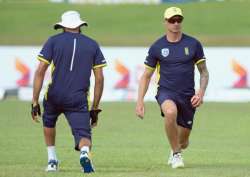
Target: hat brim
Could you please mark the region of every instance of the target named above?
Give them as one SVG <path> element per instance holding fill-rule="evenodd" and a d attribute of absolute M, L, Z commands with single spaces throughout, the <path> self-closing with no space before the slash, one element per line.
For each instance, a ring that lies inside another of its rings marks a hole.
<path fill-rule="evenodd" d="M 183 18 L 185 17 L 181 14 L 177 13 L 178 14 L 174 14 L 170 16 L 165 16 L 165 19 L 169 19 L 175 16 L 179 16 Z"/>
<path fill-rule="evenodd" d="M 63 28 L 68 28 L 73 29 L 78 27 L 87 26 L 88 26 L 87 22 L 83 21 L 82 20 L 79 24 L 75 25 L 70 25 L 64 24 L 61 22 L 55 24 L 54 27 L 55 30 Z"/>

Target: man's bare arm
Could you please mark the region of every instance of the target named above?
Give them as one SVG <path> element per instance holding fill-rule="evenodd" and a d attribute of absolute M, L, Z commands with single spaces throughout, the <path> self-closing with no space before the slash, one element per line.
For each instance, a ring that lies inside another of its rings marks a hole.
<path fill-rule="evenodd" d="M 148 88 L 150 81 L 151 78 L 154 72 L 155 71 L 146 67 L 144 72 L 142 76 L 141 77 L 139 85 L 138 94 L 137 102 L 136 107 L 136 115 L 141 118 L 145 117 L 144 116 L 145 111 L 144 104 L 144 97 L 148 89 Z"/>
<path fill-rule="evenodd" d="M 95 78 L 94 94 L 94 98 L 92 106 L 92 109 L 98 109 L 100 100 L 102 96 L 104 84 L 104 80 L 103 71 L 102 67 L 98 67 L 93 70 Z"/>
<path fill-rule="evenodd" d="M 33 97 L 32 102 L 34 105 L 38 104 L 40 92 L 43 84 L 45 74 L 47 69 L 49 65 L 46 63 L 41 61 L 39 64 L 37 69 L 35 73 L 33 84 Z"/>
<path fill-rule="evenodd" d="M 198 69 L 200 73 L 200 85 L 199 94 L 200 94 L 202 95 L 199 95 L 203 97 L 205 93 L 208 83 L 209 79 L 209 74 L 206 64 L 205 60 L 204 62 L 199 63 L 197 66 Z"/>
<path fill-rule="evenodd" d="M 193 107 L 199 107 L 203 102 L 203 98 L 208 84 L 209 78 L 209 74 L 206 66 L 206 62 L 204 61 L 200 63 L 197 66 L 198 69 L 200 73 L 200 88 L 196 93 L 191 99 L 191 103 Z"/>

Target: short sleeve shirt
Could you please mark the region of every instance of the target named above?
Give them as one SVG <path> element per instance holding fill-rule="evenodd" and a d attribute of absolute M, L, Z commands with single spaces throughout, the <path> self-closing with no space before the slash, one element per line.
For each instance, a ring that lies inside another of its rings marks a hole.
<path fill-rule="evenodd" d="M 202 45 L 198 40 L 183 33 L 181 40 L 175 43 L 172 43 L 168 41 L 165 35 L 159 39 L 149 48 L 148 55 L 144 63 L 147 67 L 153 70 L 156 68 L 159 76 L 158 85 L 167 89 L 178 93 L 184 95 L 190 96 L 194 94 L 194 66 L 199 63 L 205 61 L 205 58 Z"/>
<path fill-rule="evenodd" d="M 88 37 L 82 34 L 76 33 L 64 32 L 57 35 L 50 37 L 44 45 L 41 51 L 38 56 L 39 60 L 52 65 L 52 81 L 49 86 L 48 93 L 50 95 L 55 95 L 58 97 L 73 97 L 78 95 L 82 95 L 88 92 L 90 83 L 91 70 L 100 67 L 106 66 L 106 61 L 99 46 L 95 41 Z"/>

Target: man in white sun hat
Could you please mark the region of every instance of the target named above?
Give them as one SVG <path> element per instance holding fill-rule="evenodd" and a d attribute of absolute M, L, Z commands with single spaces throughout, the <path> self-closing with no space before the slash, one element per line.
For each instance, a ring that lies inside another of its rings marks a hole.
<path fill-rule="evenodd" d="M 144 64 L 145 64 L 145 70 L 141 78 L 139 86 L 138 97 L 136 108 L 136 113 L 140 118 L 144 118 L 145 109 L 143 100 L 148 88 L 150 79 L 157 67 L 158 79 L 158 90 L 156 96 L 157 101 L 160 107 L 162 116 L 164 117 L 165 132 L 167 136 L 171 149 L 170 158 L 169 156 L 168 164 L 172 166 L 172 168 L 177 168 L 184 167 L 184 163 L 182 157 L 181 150 L 187 148 L 189 141 L 189 137 L 193 125 L 193 121 L 196 108 L 202 104 L 209 77 L 208 71 L 206 65 L 206 61 L 201 43 L 194 38 L 183 33 L 182 34 L 181 25 L 184 18 L 181 8 L 176 7 L 171 7 L 166 9 L 164 15 L 164 19 L 166 34 L 157 40 L 150 48 Z M 195 93 L 194 86 L 194 68 L 196 64 L 200 74 L 200 87 Z"/>
<path fill-rule="evenodd" d="M 61 22 L 55 24 L 53 29 L 63 29 L 63 32 L 53 36 L 47 40 L 38 56 L 39 64 L 35 73 L 33 87 L 33 91 L 32 108 L 31 112 L 33 120 L 37 122 L 40 115 L 39 96 L 43 82 L 45 73 L 49 65 L 51 66 L 51 77 L 52 79 L 48 87 L 43 100 L 44 112 L 42 116 L 44 131 L 45 142 L 47 146 L 48 156 L 48 165 L 45 171 L 52 172 L 58 170 L 58 161 L 55 149 L 56 123 L 59 115 L 63 112 L 71 128 L 75 143 L 75 149 L 80 151 L 80 165 L 82 166 L 82 170 L 86 173 L 94 172 L 94 168 L 90 158 L 91 138 L 91 127 L 96 126 L 98 118 L 98 113 L 102 111 L 99 108 L 99 103 L 102 95 L 104 79 L 102 68 L 107 65 L 104 57 L 97 42 L 82 34 L 79 28 L 88 24 L 80 18 L 80 14 L 76 11 L 68 11 L 62 14 Z M 94 96 L 92 107 L 88 104 L 88 100 L 90 81 L 91 71 L 93 71 L 95 77 Z"/>

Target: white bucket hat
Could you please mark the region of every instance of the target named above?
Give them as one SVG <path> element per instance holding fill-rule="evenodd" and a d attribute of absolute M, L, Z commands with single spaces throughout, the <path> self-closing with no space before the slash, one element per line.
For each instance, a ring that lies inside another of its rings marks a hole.
<path fill-rule="evenodd" d="M 59 22 L 54 25 L 54 29 L 64 28 L 62 27 L 64 27 L 73 29 L 81 26 L 88 26 L 87 22 L 81 20 L 80 15 L 77 11 L 67 11 L 63 13 L 61 17 L 61 22 Z"/>

